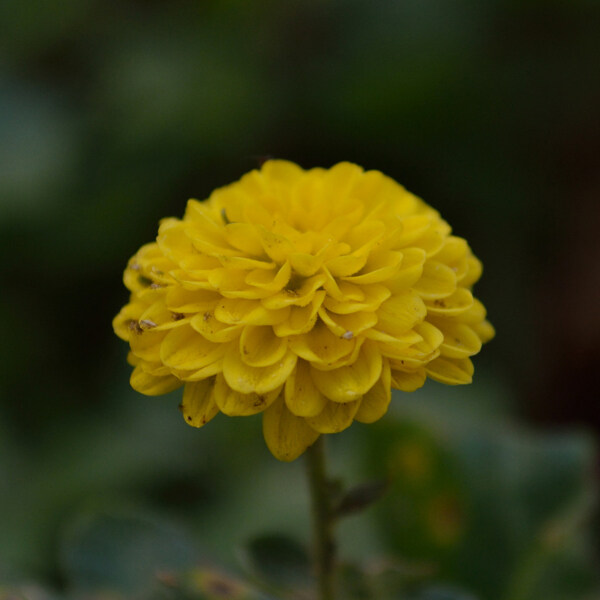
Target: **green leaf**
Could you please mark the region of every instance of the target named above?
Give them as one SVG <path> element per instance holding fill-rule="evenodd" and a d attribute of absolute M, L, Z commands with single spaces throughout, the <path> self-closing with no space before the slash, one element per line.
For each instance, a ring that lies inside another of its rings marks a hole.
<path fill-rule="evenodd" d="M 310 569 L 310 561 L 306 550 L 298 543 L 289 537 L 278 534 L 256 536 L 240 549 L 241 560 L 246 570 L 260 582 L 274 589 L 280 589 L 284 590 L 298 588 L 308 588 L 313 584 Z"/>
<path fill-rule="evenodd" d="M 62 545 L 61 558 L 65 575 L 70 587 L 76 592 L 81 594 L 108 590 L 136 597 L 148 597 L 155 590 L 161 587 L 166 573 L 181 571 L 190 567 L 197 561 L 197 552 L 185 535 L 168 525 L 143 516 L 120 516 L 108 514 L 91 514 L 78 519 L 72 526 Z"/>
<path fill-rule="evenodd" d="M 395 554 L 414 560 L 428 561 L 436 567 L 436 579 L 454 582 L 489 600 L 536 600 L 540 598 L 573 599 L 597 592 L 599 576 L 594 573 L 587 541 L 589 530 L 585 525 L 590 516 L 595 498 L 592 472 L 594 449 L 587 436 L 577 434 L 559 435 L 534 433 L 514 426 L 502 417 L 476 418 L 454 403 L 423 399 L 418 402 L 400 397 L 401 417 L 373 427 L 371 471 L 392 476 L 391 491 L 377 506 L 380 531 Z M 572 546 L 578 548 L 577 560 L 571 550 Z M 554 582 L 551 586 L 543 584 L 545 580 Z M 568 575 L 575 569 L 579 576 Z M 561 593 L 550 592 L 552 587 Z"/>

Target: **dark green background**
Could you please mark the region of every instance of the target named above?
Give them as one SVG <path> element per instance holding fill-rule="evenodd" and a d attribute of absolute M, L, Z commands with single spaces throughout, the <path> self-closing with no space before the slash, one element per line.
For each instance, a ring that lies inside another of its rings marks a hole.
<path fill-rule="evenodd" d="M 486 271 L 477 289 L 497 330 L 497 337 L 476 359 L 475 383 L 467 390 L 450 390 L 429 382 L 424 391 L 398 400 L 389 422 L 368 428 L 358 425 L 335 439 L 331 447 L 335 468 L 351 478 L 372 472 L 390 450 L 414 405 L 424 406 L 426 423 L 459 414 L 474 421 L 473 436 L 481 438 L 479 419 L 490 420 L 494 436 L 527 446 L 532 430 L 583 429 L 589 434 L 568 439 L 586 448 L 575 462 L 589 476 L 594 464 L 593 436 L 600 428 L 598 403 L 600 174 L 598 167 L 600 133 L 599 6 L 597 2 L 391 0 L 241 1 L 66 0 L 62 2 L 6 0 L 0 4 L 0 243 L 1 254 L 0 578 L 35 578 L 60 586 L 66 578 L 56 549 L 75 514 L 99 507 L 149 511 L 175 521 L 226 563 L 234 563 L 233 545 L 263 528 L 301 533 L 307 518 L 300 464 L 282 465 L 270 457 L 261 439 L 259 419 L 219 419 L 200 432 L 185 426 L 177 410 L 178 396 L 147 400 L 129 389 L 125 346 L 112 334 L 110 320 L 127 298 L 120 276 L 128 257 L 155 235 L 159 218 L 181 215 L 188 197 L 206 198 L 213 188 L 237 179 L 267 156 L 286 158 L 308 168 L 347 160 L 386 172 L 438 209 L 483 261 Z M 355 519 L 343 535 L 351 556 L 389 549 L 433 557 L 426 543 L 407 550 Z M 505 584 L 507 555 L 500 545 L 481 576 L 473 578 L 447 561 L 443 576 L 481 594 L 495 575 Z M 441 433 L 441 447 L 467 474 L 469 461 L 483 452 L 475 441 L 457 448 Z M 493 457 L 469 475 L 468 489 L 493 465 Z M 532 502 L 534 514 L 555 483 L 545 483 Z M 507 488 L 496 481 L 497 491 L 481 502 L 496 502 Z M 524 459 L 518 454 L 508 460 L 518 472 Z M 476 522 L 485 509 L 464 509 Z M 482 523 L 479 538 L 485 552 L 487 535 Z M 400 526 L 394 535 L 419 537 Z M 516 482 L 517 497 L 530 493 Z M 376 518 L 394 521 L 393 511 Z M 375 439 L 387 442 L 374 451 Z"/>

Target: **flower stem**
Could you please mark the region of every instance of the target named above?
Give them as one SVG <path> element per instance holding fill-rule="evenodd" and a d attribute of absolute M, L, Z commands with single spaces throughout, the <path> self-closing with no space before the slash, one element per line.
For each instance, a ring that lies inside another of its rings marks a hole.
<path fill-rule="evenodd" d="M 332 509 L 331 495 L 326 475 L 325 459 L 324 436 L 320 436 L 317 440 L 307 451 L 307 470 L 310 490 L 314 541 L 314 564 L 318 582 L 319 600 L 334 600 L 335 544 L 333 534 L 334 517 Z"/>

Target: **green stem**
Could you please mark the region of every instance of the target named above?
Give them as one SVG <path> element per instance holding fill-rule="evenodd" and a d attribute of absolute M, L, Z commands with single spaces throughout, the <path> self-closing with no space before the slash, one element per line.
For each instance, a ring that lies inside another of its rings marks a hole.
<path fill-rule="evenodd" d="M 313 524 L 314 548 L 314 563 L 318 582 L 319 600 L 334 600 L 335 543 L 333 533 L 334 518 L 328 481 L 326 476 L 325 461 L 324 436 L 321 436 L 307 451 L 307 468 L 310 492 Z"/>

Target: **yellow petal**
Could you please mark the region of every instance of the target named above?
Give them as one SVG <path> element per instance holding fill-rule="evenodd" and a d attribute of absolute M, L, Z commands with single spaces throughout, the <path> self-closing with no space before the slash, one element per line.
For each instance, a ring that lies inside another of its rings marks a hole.
<path fill-rule="evenodd" d="M 432 224 L 432 218 L 430 214 L 423 214 L 404 217 L 402 220 L 402 226 L 395 236 L 394 245 L 397 248 L 404 248 L 414 244 L 415 240 L 421 238 L 430 228 Z"/>
<path fill-rule="evenodd" d="M 468 268 L 467 259 L 471 253 L 467 243 L 464 239 L 456 236 L 449 236 L 444 240 L 444 244 L 441 250 L 435 256 L 436 260 L 450 266 L 456 272 L 459 279 L 466 274 Z"/>
<path fill-rule="evenodd" d="M 352 402 L 341 403 L 335 402 L 328 402 L 322 412 L 318 416 L 306 418 L 308 425 L 317 432 L 325 434 L 336 433 L 340 432 L 349 427 L 352 423 L 361 403 L 360 397 Z"/>
<path fill-rule="evenodd" d="M 170 392 L 176 389 L 182 385 L 182 381 L 171 375 L 161 377 L 155 376 L 145 372 L 139 364 L 133 371 L 130 378 L 130 383 L 133 389 L 143 394 L 151 396 L 162 395 Z"/>
<path fill-rule="evenodd" d="M 382 303 L 390 297 L 391 293 L 388 288 L 379 284 L 363 285 L 361 289 L 364 294 L 364 300 L 360 301 L 339 301 L 329 297 L 325 298 L 324 305 L 326 309 L 338 314 L 348 314 L 361 311 L 376 311 Z"/>
<path fill-rule="evenodd" d="M 162 331 L 182 326 L 189 322 L 189 318 L 185 318 L 184 314 L 171 312 L 165 306 L 164 300 L 157 301 L 146 309 L 139 318 L 139 325 L 142 330 Z"/>
<path fill-rule="evenodd" d="M 289 257 L 290 264 L 296 274 L 305 277 L 309 277 L 315 274 L 320 269 L 323 262 L 323 256 L 309 254 L 296 252 L 291 254 Z"/>
<path fill-rule="evenodd" d="M 223 357 L 219 357 L 216 361 L 196 370 L 189 371 L 185 370 L 173 369 L 173 374 L 180 379 L 187 382 L 191 382 L 203 380 L 222 372 Z"/>
<path fill-rule="evenodd" d="M 409 291 L 393 296 L 381 304 L 377 312 L 378 323 L 377 324 L 377 330 L 387 333 L 395 337 L 400 335 L 411 329 L 417 324 L 423 321 L 427 314 L 427 310 L 425 304 L 419 295 L 413 291 Z"/>
<path fill-rule="evenodd" d="M 391 277 L 399 270 L 399 266 L 402 260 L 402 253 L 386 251 L 388 252 L 375 252 L 371 253 L 366 264 L 359 273 L 351 276 L 343 277 L 344 280 L 360 285 L 377 283 L 385 281 Z"/>
<path fill-rule="evenodd" d="M 393 369 L 391 373 L 391 384 L 393 388 L 406 392 L 411 392 L 420 388 L 424 385 L 426 378 L 425 368 L 421 368 L 417 370 L 409 372 L 396 369 Z"/>
<path fill-rule="evenodd" d="M 358 255 L 369 252 L 372 248 L 378 244 L 381 239 L 385 234 L 386 228 L 383 222 L 376 220 L 366 220 L 348 231 L 348 232 L 341 241 L 347 243 L 354 251 Z"/>
<path fill-rule="evenodd" d="M 294 163 L 293 162 L 280 159 L 270 159 L 265 161 L 261 168 L 261 172 L 267 180 L 269 182 L 283 183 L 287 186 L 294 186 L 297 182 L 304 174 L 304 170 Z"/>
<path fill-rule="evenodd" d="M 420 279 L 414 286 L 415 291 L 424 299 L 430 300 L 447 297 L 453 294 L 456 289 L 456 276 L 453 270 L 445 265 L 434 260 L 428 260 L 423 267 L 423 273 Z"/>
<path fill-rule="evenodd" d="M 420 278 L 423 272 L 423 266 L 427 257 L 423 249 L 417 248 L 407 248 L 402 251 L 403 255 L 402 261 L 397 271 L 389 281 L 386 281 L 386 286 L 390 289 L 393 294 L 398 294 L 409 290 Z"/>
<path fill-rule="evenodd" d="M 245 326 L 241 335 L 239 342 L 240 355 L 243 361 L 250 366 L 259 367 L 265 367 L 273 364 L 281 360 L 287 351 L 287 338 L 280 338 L 275 335 L 271 326 Z"/>
<path fill-rule="evenodd" d="M 391 373 L 389 361 L 384 359 L 382 365 L 382 370 L 380 378 L 370 390 L 364 394 L 358 410 L 354 418 L 358 421 L 365 423 L 372 423 L 378 420 L 387 412 L 391 399 Z"/>
<path fill-rule="evenodd" d="M 438 325 L 444 335 L 444 340 L 440 347 L 441 355 L 450 358 L 465 358 L 478 353 L 481 349 L 482 343 L 478 335 L 474 332 L 472 328 L 465 324 L 440 321 Z"/>
<path fill-rule="evenodd" d="M 169 331 L 161 344 L 160 353 L 160 358 L 164 364 L 174 369 L 189 370 L 197 370 L 210 364 L 222 357 L 225 351 L 225 345 L 213 343 L 207 340 L 190 326 L 184 326 Z"/>
<path fill-rule="evenodd" d="M 214 399 L 219 409 L 225 414 L 229 416 L 247 416 L 259 413 L 266 409 L 276 400 L 280 393 L 281 387 L 275 389 L 264 394 L 251 393 L 247 394 L 241 393 L 230 388 L 227 384 L 222 374 L 218 374 L 216 378 L 214 390 Z"/>
<path fill-rule="evenodd" d="M 159 231 L 157 238 L 157 244 L 163 254 L 177 264 L 186 257 L 194 253 L 192 242 L 185 233 L 185 225 L 180 221 L 176 219 L 163 219 L 160 224 Z"/>
<path fill-rule="evenodd" d="M 297 336 L 291 336 L 289 339 L 289 347 L 296 355 L 308 361 L 326 365 L 334 363 L 343 357 L 349 355 L 354 350 L 356 342 L 354 339 L 347 339 L 333 334 L 323 322 L 319 321 L 310 332 Z"/>
<path fill-rule="evenodd" d="M 248 271 L 241 269 L 220 268 L 222 269 L 214 269 L 208 276 L 209 282 L 214 289 L 218 289 L 221 295 L 226 298 L 237 298 L 254 299 L 263 298 L 269 295 L 268 291 L 247 284 L 245 280 L 248 275 Z M 258 270 L 264 272 L 264 270 Z"/>
<path fill-rule="evenodd" d="M 369 255 L 363 252 L 361 255 L 351 254 L 335 257 L 327 262 L 327 268 L 333 277 L 341 277 L 353 275 L 362 269 L 365 265 Z"/>
<path fill-rule="evenodd" d="M 495 330 L 492 324 L 485 320 L 471 326 L 473 330 L 479 337 L 482 343 L 485 343 L 491 340 L 495 335 Z"/>
<path fill-rule="evenodd" d="M 481 322 L 485 319 L 487 313 L 485 308 L 481 302 L 477 298 L 473 298 L 473 303 L 471 307 L 466 311 L 460 315 L 460 322 L 467 323 L 465 324 L 473 325 L 477 324 Z"/>
<path fill-rule="evenodd" d="M 358 182 L 363 173 L 363 169 L 359 166 L 355 164 L 347 162 L 340 162 L 326 171 L 323 178 L 323 195 L 328 201 L 333 203 L 333 199 L 339 199 L 348 195 L 352 189 Z"/>
<path fill-rule="evenodd" d="M 131 350 L 137 357 L 150 362 L 160 362 L 161 359 L 160 354 L 161 344 L 165 337 L 167 332 L 163 331 L 157 331 L 153 329 L 145 330 L 137 323 L 135 326 L 134 334 L 129 339 Z"/>
<path fill-rule="evenodd" d="M 466 287 L 471 287 L 478 281 L 481 276 L 483 270 L 483 266 L 480 260 L 472 255 L 467 258 L 467 272 L 465 276 L 461 279 L 461 285 L 464 285 Z"/>
<path fill-rule="evenodd" d="M 345 315 L 333 314 L 322 308 L 318 311 L 321 319 L 334 334 L 345 339 L 352 339 L 367 330 L 376 325 L 378 318 L 376 312 L 356 312 Z"/>
<path fill-rule="evenodd" d="M 350 353 L 340 358 L 333 362 L 319 362 L 315 361 L 311 362 L 311 366 L 319 370 L 333 370 L 345 366 L 352 365 L 357 359 L 361 350 L 362 346 L 365 341 L 364 337 L 361 336 L 352 338 L 355 343 L 354 347 Z"/>
<path fill-rule="evenodd" d="M 280 397 L 271 407 L 263 413 L 263 433 L 266 444 L 273 455 L 279 460 L 288 462 L 294 460 L 299 456 L 311 445 L 315 442 L 320 435 L 306 423 L 305 419 L 293 415 L 286 406 L 284 400 Z"/>
<path fill-rule="evenodd" d="M 211 420 L 219 411 L 215 401 L 213 392 L 215 383 L 213 379 L 211 378 L 201 381 L 185 384 L 181 409 L 183 415 L 186 422 L 193 427 L 201 427 Z"/>
<path fill-rule="evenodd" d="M 137 302 L 133 302 L 124 306 L 118 314 L 113 320 L 112 324 L 115 332 L 119 337 L 125 341 L 129 341 L 130 337 L 134 334 L 134 330 L 142 314 L 147 308 L 146 304 Z"/>
<path fill-rule="evenodd" d="M 288 282 L 291 276 L 291 267 L 289 261 L 287 261 L 276 271 L 254 270 L 247 274 L 245 278 L 245 283 L 252 286 L 257 287 L 266 291 L 273 293 L 280 291 Z"/>
<path fill-rule="evenodd" d="M 256 228 L 265 252 L 274 262 L 281 264 L 285 262 L 290 255 L 296 251 L 294 246 L 291 241 L 282 235 L 273 232 L 260 225 Z"/>
<path fill-rule="evenodd" d="M 433 379 L 442 383 L 451 385 L 468 384 L 472 382 L 472 377 L 474 370 L 471 360 L 467 358 L 461 359 L 455 359 L 439 357 L 426 366 L 426 374 Z"/>
<path fill-rule="evenodd" d="M 298 360 L 296 368 L 287 380 L 285 386 L 285 401 L 288 408 L 291 412 L 297 416 L 304 417 L 310 417 L 315 416 L 321 413 L 328 401 L 316 387 L 311 376 L 310 365 L 303 360 Z"/>
<path fill-rule="evenodd" d="M 214 312 L 209 310 L 193 317 L 190 321 L 190 325 L 205 338 L 211 342 L 220 343 L 228 342 L 238 338 L 242 331 L 244 325 L 234 325 L 223 323 L 215 318 Z"/>
<path fill-rule="evenodd" d="M 273 262 L 240 256 L 220 256 L 219 260 L 223 267 L 234 269 L 238 269 L 251 270 L 255 269 L 266 270 L 272 270 L 276 268 L 276 264 Z"/>
<path fill-rule="evenodd" d="M 268 309 L 259 300 L 235 299 L 224 298 L 217 306 L 214 313 L 216 318 L 221 322 L 234 325 L 238 324 L 251 325 L 271 325 L 285 321 L 289 314 L 289 308 L 273 309 Z"/>
<path fill-rule="evenodd" d="M 432 323 L 426 321 L 416 325 L 413 330 L 423 337 L 423 341 L 415 344 L 416 348 L 424 352 L 430 352 L 440 347 L 440 346 L 444 341 L 444 334 Z"/>
<path fill-rule="evenodd" d="M 453 294 L 445 298 L 440 298 L 433 300 L 427 302 L 427 313 L 437 316 L 446 316 L 446 317 L 459 315 L 469 310 L 473 304 L 474 299 L 471 292 L 465 288 L 459 287 Z"/>
<path fill-rule="evenodd" d="M 364 332 L 364 336 L 369 339 L 387 344 L 391 344 L 396 346 L 399 348 L 406 348 L 423 340 L 423 338 L 413 330 L 410 330 L 401 334 L 392 335 L 378 330 L 374 328 Z"/>
<path fill-rule="evenodd" d="M 351 301 L 360 302 L 365 300 L 365 293 L 361 286 L 344 281 L 335 279 L 331 274 L 326 271 L 324 271 L 327 278 L 323 285 L 328 295 L 332 300 L 344 303 Z"/>
<path fill-rule="evenodd" d="M 233 344 L 226 353 L 223 365 L 223 374 L 228 385 L 233 389 L 242 393 L 256 393 L 261 395 L 271 391 L 283 385 L 295 367 L 297 358 L 294 353 L 289 352 L 278 362 L 267 367 L 251 367 L 242 361 L 237 345 Z"/>
<path fill-rule="evenodd" d="M 415 246 L 424 250 L 427 256 L 430 257 L 436 255 L 442 249 L 447 233 L 447 228 L 438 224 L 432 227 L 427 233 L 414 242 Z"/>
<path fill-rule="evenodd" d="M 213 309 L 221 297 L 217 292 L 206 290 L 187 290 L 178 286 L 174 286 L 167 292 L 165 305 L 168 310 L 178 313 L 194 313 Z"/>
<path fill-rule="evenodd" d="M 263 305 L 270 310 L 280 309 L 291 305 L 302 306 L 308 305 L 312 300 L 317 290 L 322 286 L 326 279 L 326 277 L 323 273 L 319 273 L 304 280 L 297 289 L 289 286 L 280 292 L 262 300 Z"/>
<path fill-rule="evenodd" d="M 259 236 L 255 226 L 248 223 L 230 223 L 225 226 L 225 238 L 229 244 L 237 249 L 254 256 L 261 256 L 265 255 L 260 236 Z"/>
<path fill-rule="evenodd" d="M 281 337 L 301 334 L 311 331 L 316 322 L 318 311 L 327 293 L 323 289 L 316 292 L 309 304 L 305 307 L 291 306 L 289 315 L 286 321 L 273 325 L 273 329 L 276 335 Z"/>
<path fill-rule="evenodd" d="M 344 366 L 334 370 L 318 370 L 311 366 L 311 375 L 316 386 L 328 399 L 341 403 L 350 402 L 358 399 L 370 390 L 380 376 L 382 367 L 382 357 L 375 343 L 367 340 L 362 346 L 359 356 L 352 365 Z"/>

